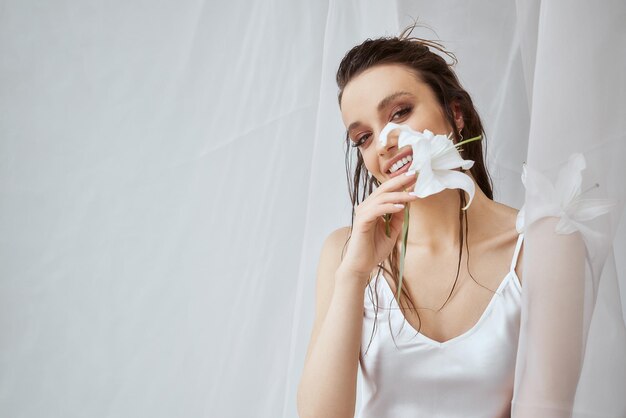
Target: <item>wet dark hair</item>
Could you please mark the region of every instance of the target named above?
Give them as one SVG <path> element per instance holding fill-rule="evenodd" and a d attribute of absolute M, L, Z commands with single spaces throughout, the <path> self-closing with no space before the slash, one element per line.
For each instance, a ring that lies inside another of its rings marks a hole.
<path fill-rule="evenodd" d="M 336 76 L 336 81 L 339 88 L 338 99 L 340 108 L 343 91 L 349 82 L 364 71 L 375 66 L 385 64 L 396 64 L 403 65 L 421 81 L 428 85 L 434 93 L 450 126 L 456 127 L 453 106 L 457 106 L 463 117 L 464 127 L 458 132 L 454 131 L 453 142 L 457 143 L 463 138 L 467 139 L 481 135 L 483 140 L 470 142 L 464 145 L 460 153 L 463 159 L 473 160 L 474 164 L 469 171 L 482 191 L 489 199 L 493 200 L 493 186 L 484 162 L 482 146 L 485 135 L 482 123 L 469 95 L 462 86 L 452 68 L 457 62 L 456 57 L 438 42 L 409 36 L 418 23 L 414 23 L 403 30 L 399 36 L 368 39 L 348 51 L 341 61 Z M 381 183 L 367 171 L 360 150 L 357 152 L 355 169 L 351 169 L 351 151 L 356 147 L 350 146 L 350 138 L 346 131 L 345 143 L 346 149 L 345 153 L 346 171 L 352 208 L 351 234 L 354 223 L 355 209 Z M 468 251 L 469 264 L 469 249 L 467 245 L 467 213 L 461 209 L 466 205 L 465 191 L 459 189 L 460 202 L 459 207 L 459 224 L 465 227 L 465 234 L 460 227 L 460 237 L 459 257 L 454 285 L 446 300 L 439 310 L 443 308 L 450 298 L 458 281 L 463 243 Z M 396 245 L 387 260 L 391 271 L 381 263 L 378 268 L 377 281 L 382 268 L 392 279 L 397 290 L 399 286 L 399 252 Z M 418 311 L 408 292 L 408 283 L 403 281 L 398 304 L 403 313 L 407 309 Z M 369 290 L 371 300 L 373 292 L 370 285 Z M 447 62 L 443 56 L 449 57 L 451 63 Z M 375 319 L 372 337 L 376 327 Z M 374 305 L 378 308 L 378 300 Z M 421 321 L 417 333 L 421 329 Z"/>

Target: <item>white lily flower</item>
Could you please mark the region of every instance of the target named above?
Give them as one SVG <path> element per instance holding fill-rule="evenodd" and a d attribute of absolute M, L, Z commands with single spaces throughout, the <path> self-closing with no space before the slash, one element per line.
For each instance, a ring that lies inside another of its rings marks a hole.
<path fill-rule="evenodd" d="M 422 132 L 412 130 L 409 126 L 389 122 L 382 130 L 379 139 L 384 146 L 387 142 L 387 136 L 392 130 L 401 129 L 398 140 L 398 149 L 410 145 L 413 150 L 413 159 L 406 175 L 419 173 L 414 189 L 412 194 L 422 198 L 435 194 L 445 189 L 464 189 L 469 195 L 469 201 L 463 210 L 467 209 L 471 204 L 475 191 L 475 185 L 473 180 L 467 175 L 455 169 L 461 167 L 466 170 L 473 166 L 474 160 L 465 160 L 461 157 L 455 144 L 450 140 L 450 136 L 440 135 L 434 135 L 429 129 Z"/>
<path fill-rule="evenodd" d="M 527 199 L 532 202 L 532 211 L 528 211 L 525 204 L 519 211 L 516 222 L 516 227 L 519 233 L 523 232 L 533 223 L 539 219 L 550 216 L 560 218 L 555 228 L 555 232 L 559 234 L 569 234 L 576 231 L 580 231 L 589 248 L 593 248 L 593 243 L 602 239 L 602 235 L 583 223 L 609 212 L 616 205 L 617 201 L 610 199 L 581 199 L 582 170 L 586 167 L 585 157 L 580 153 L 572 153 L 569 158 L 567 164 L 560 169 L 557 180 L 554 185 L 540 172 L 533 169 L 524 163 L 521 179 L 527 191 Z"/>

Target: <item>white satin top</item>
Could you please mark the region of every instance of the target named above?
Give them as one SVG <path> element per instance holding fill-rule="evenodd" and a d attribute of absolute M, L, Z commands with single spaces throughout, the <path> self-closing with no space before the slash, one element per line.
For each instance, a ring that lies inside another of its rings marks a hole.
<path fill-rule="evenodd" d="M 433 418 L 493 418 L 510 417 L 515 365 L 520 325 L 521 299 L 521 286 L 515 268 L 523 239 L 523 232 L 518 238 L 509 271 L 502 281 L 479 320 L 472 328 L 461 335 L 441 343 L 431 339 L 415 330 L 405 319 L 386 280 L 381 276 L 372 280 L 365 290 L 364 315 L 360 362 L 362 376 L 361 407 L 356 418 L 412 418 L 416 417 Z M 374 282 L 378 296 L 378 318 L 374 320 L 374 306 L 371 299 L 375 301 Z M 389 321 L 391 325 L 397 348 L 390 334 Z M 376 326 L 375 335 L 371 337 L 374 321 Z"/>

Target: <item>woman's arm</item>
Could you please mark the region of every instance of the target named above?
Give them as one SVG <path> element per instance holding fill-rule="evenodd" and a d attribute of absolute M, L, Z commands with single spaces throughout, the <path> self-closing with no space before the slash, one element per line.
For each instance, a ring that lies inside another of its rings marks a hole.
<path fill-rule="evenodd" d="M 383 183 L 354 209 L 353 228 L 342 228 L 332 233 L 324 243 L 318 269 L 317 288 L 316 317 L 298 392 L 298 411 L 302 418 L 350 418 L 354 416 L 359 355 L 363 322 L 364 292 L 373 269 L 387 258 L 393 249 L 402 230 L 405 205 L 419 198 L 404 190 L 416 182 L 416 176 L 398 175 Z M 387 214 L 392 215 L 386 226 L 382 218 Z M 349 237 L 349 242 L 344 255 L 343 250 Z"/>
<path fill-rule="evenodd" d="M 358 365 L 363 318 L 364 286 L 368 279 L 341 268 L 341 253 L 349 235 L 349 228 L 345 227 L 337 230 L 330 234 L 324 242 L 318 267 L 316 290 L 316 315 L 297 396 L 298 413 L 301 418 L 350 418 L 354 416 L 355 408 Z"/>
<path fill-rule="evenodd" d="M 541 416 L 547 418 L 567 418 L 571 416 L 585 348 L 585 340 L 588 324 L 584 317 L 585 273 L 585 245 L 579 232 L 561 235 L 554 232 L 560 218 L 546 217 L 531 225 L 526 233 L 526 259 L 533 262 L 526 264 L 522 296 L 523 300 L 522 318 L 516 368 L 515 391 L 512 406 L 512 417 L 521 418 Z"/>

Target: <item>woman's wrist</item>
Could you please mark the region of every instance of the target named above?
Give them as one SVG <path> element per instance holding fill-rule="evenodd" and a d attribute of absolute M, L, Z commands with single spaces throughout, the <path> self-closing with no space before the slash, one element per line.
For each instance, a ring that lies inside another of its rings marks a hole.
<path fill-rule="evenodd" d="M 354 270 L 346 266 L 340 266 L 337 270 L 335 274 L 335 288 L 339 287 L 346 288 L 355 288 L 363 291 L 368 283 L 370 277 L 369 273 L 359 272 L 361 271 Z"/>

